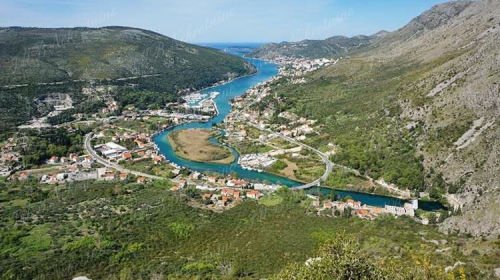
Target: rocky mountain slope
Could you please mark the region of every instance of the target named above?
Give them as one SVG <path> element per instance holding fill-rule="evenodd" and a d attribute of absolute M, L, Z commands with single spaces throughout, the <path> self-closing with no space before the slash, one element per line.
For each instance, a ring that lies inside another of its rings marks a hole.
<path fill-rule="evenodd" d="M 324 126 L 323 137 L 339 145 L 339 152 L 333 159 L 360 170 L 364 173 L 376 178 L 381 177 L 403 188 L 429 191 L 433 197 L 445 197 L 461 213 L 445 220 L 441 227 L 443 231 L 467 233 L 477 236 L 496 236 L 500 234 L 500 144 L 499 140 L 500 96 L 500 16 L 500 2 L 491 0 L 459 1 L 437 5 L 413 20 L 407 25 L 351 53 L 350 57 L 333 66 L 322 69 L 306 76 L 307 83 L 299 86 L 281 86 L 274 89 L 286 97 L 289 110 L 305 116 L 319 119 Z M 316 145 L 326 144 L 325 139 L 318 139 Z"/>
<path fill-rule="evenodd" d="M 121 27 L 87 28 L 30 28 L 10 27 L 0 29 L 0 85 L 50 82 L 67 80 L 115 78 L 156 74 L 160 73 L 172 78 L 188 70 L 213 82 L 232 76 L 247 74 L 254 71 L 253 67 L 241 59 L 216 50 L 184 43 L 150 31 L 133 28 Z M 176 87 L 183 88 L 190 85 L 180 84 Z"/>
<path fill-rule="evenodd" d="M 399 59 L 410 57 L 413 62 L 436 62 L 435 67 L 424 73 L 412 83 L 401 85 L 415 98 L 398 100 L 401 110 L 400 118 L 406 126 L 415 125 L 423 130 L 418 137 L 418 153 L 424 155 L 424 166 L 428 172 L 442 173 L 448 193 L 448 197 L 455 206 L 460 208 L 461 215 L 449 218 L 441 225 L 444 231 L 496 236 L 500 234 L 500 144 L 498 137 L 500 133 L 499 121 L 500 113 L 500 53 L 498 47 L 500 40 L 500 5 L 499 1 L 484 0 L 475 2 L 459 1 L 439 5 L 418 17 L 403 28 L 389 35 L 379 44 L 385 51 L 377 50 L 364 54 L 365 59 L 374 55 L 384 60 L 390 55 Z"/>
<path fill-rule="evenodd" d="M 249 57 L 259 58 L 272 60 L 278 57 L 309 58 L 313 59 L 318 58 L 333 57 L 344 56 L 348 54 L 352 51 L 359 48 L 370 45 L 374 41 L 386 35 L 386 31 L 382 31 L 370 36 L 365 36 L 361 35 L 353 37 L 337 36 L 331 37 L 324 40 L 305 40 L 298 42 L 290 42 L 266 44 L 248 54 Z"/>

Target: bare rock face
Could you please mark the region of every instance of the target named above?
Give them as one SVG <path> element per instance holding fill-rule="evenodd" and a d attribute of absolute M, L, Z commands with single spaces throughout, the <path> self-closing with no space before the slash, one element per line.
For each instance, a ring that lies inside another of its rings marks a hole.
<path fill-rule="evenodd" d="M 473 2 L 467 1 L 455 1 L 436 5 L 432 8 L 414 19 L 407 25 L 407 28 L 411 28 L 415 31 L 419 31 L 424 29 L 428 30 L 432 30 L 447 23 L 458 15 L 466 9 Z"/>

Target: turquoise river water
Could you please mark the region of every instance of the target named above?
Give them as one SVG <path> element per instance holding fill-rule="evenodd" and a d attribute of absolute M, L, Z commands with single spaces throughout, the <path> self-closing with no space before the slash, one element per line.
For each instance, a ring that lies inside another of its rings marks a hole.
<path fill-rule="evenodd" d="M 249 89 L 257 84 L 268 80 L 278 74 L 278 65 L 264 61 L 256 59 L 245 58 L 257 68 L 258 73 L 252 76 L 243 77 L 232 81 L 223 85 L 217 86 L 203 91 L 204 93 L 217 92 L 221 93 L 214 100 L 218 107 L 219 114 L 208 122 L 194 122 L 182 124 L 171 128 L 162 132 L 155 136 L 154 141 L 163 155 L 170 161 L 184 167 L 200 172 L 209 173 L 230 174 L 235 172 L 242 178 L 252 182 L 261 182 L 284 185 L 288 187 L 292 187 L 300 185 L 300 183 L 287 178 L 263 172 L 243 169 L 236 161 L 229 165 L 208 163 L 195 162 L 183 159 L 177 156 L 174 152 L 167 139 L 168 134 L 176 130 L 200 128 L 203 129 L 211 129 L 213 123 L 221 123 L 224 119 L 231 111 L 230 100 L 241 95 Z M 334 191 L 339 197 L 350 196 L 364 204 L 381 207 L 388 205 L 400 206 L 404 204 L 404 200 L 390 197 L 359 193 L 347 191 Z M 442 204 L 436 203 L 420 202 L 420 208 L 427 210 L 434 210 L 442 208 Z M 325 188 L 319 188 L 324 195 L 332 191 Z M 235 149 L 230 148 L 237 158 L 239 156 Z M 242 56 L 242 52 L 237 52 L 231 51 L 231 53 Z M 310 191 L 317 192 L 318 188 Z M 211 139 L 212 143 L 217 140 Z M 220 45 L 215 47 L 223 48 Z"/>

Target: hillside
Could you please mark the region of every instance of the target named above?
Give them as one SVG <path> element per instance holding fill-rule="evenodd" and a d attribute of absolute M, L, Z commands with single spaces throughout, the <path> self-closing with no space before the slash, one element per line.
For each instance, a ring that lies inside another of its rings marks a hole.
<path fill-rule="evenodd" d="M 0 29 L 0 121 L 0 131 L 22 124 L 35 117 L 45 116 L 52 108 L 45 100 L 51 99 L 53 95 L 68 95 L 75 107 L 80 102 L 91 101 L 89 97 L 82 95 L 82 88 L 101 83 L 126 87 L 133 82 L 136 92 L 134 96 L 148 91 L 148 96 L 154 95 L 156 104 L 162 104 L 178 98 L 178 92 L 187 89 L 200 89 L 221 81 L 255 72 L 255 68 L 244 60 L 214 49 L 187 44 L 150 31 L 124 27 L 84 28 L 30 28 L 10 27 Z M 120 89 L 116 98 L 119 102 L 121 96 L 126 96 L 130 88 Z M 151 104 L 138 104 L 131 102 L 132 104 L 146 106 Z M 12 86 L 30 84 L 23 87 Z M 88 110 L 84 113 L 92 113 Z"/>
<path fill-rule="evenodd" d="M 356 169 L 373 178 L 382 178 L 403 188 L 429 192 L 433 198 L 447 198 L 461 213 L 446 220 L 442 227 L 443 231 L 467 233 L 477 236 L 497 236 L 500 232 L 500 212 L 497 205 L 500 198 L 499 156 L 500 152 L 498 117 L 500 113 L 500 92 L 498 82 L 500 78 L 500 68 L 498 47 L 500 24 L 500 2 L 483 0 L 474 2 L 460 1 L 437 5 L 402 28 L 387 35 L 371 45 L 357 51 L 336 65 L 313 72 L 304 78 L 308 82 L 298 86 L 281 82 L 272 89 L 284 99 L 279 110 L 289 110 L 307 118 L 318 119 L 323 127 L 322 135 L 308 141 L 320 148 L 330 142 L 337 144 L 339 152 L 332 157 L 333 161 Z"/>
<path fill-rule="evenodd" d="M 367 49 L 374 46 L 386 46 L 390 41 L 398 44 L 405 41 L 411 40 L 429 32 L 446 23 L 459 14 L 470 5 L 469 1 L 456 2 L 441 4 L 425 12 L 413 20 L 403 28 L 394 32 L 388 32 L 384 30 L 370 36 L 360 35 L 349 38 L 344 36 L 335 36 L 322 40 L 305 40 L 298 42 L 273 43 L 264 45 L 247 55 L 251 57 L 273 60 L 280 56 L 292 58 L 307 58 L 312 59 L 347 56 Z"/>
<path fill-rule="evenodd" d="M 0 85 L 47 82 L 84 79 L 101 79 L 148 75 L 160 73 L 164 74 L 171 78 L 186 71 L 193 70 L 199 71 L 200 76 L 206 76 L 214 82 L 218 80 L 232 76 L 247 74 L 253 71 L 252 67 L 241 59 L 216 50 L 184 43 L 150 31 L 133 28 L 121 27 L 87 28 L 59 28 L 53 29 L 8 27 L 0 29 Z M 193 85 L 189 84 L 178 84 L 177 87 L 182 88 Z"/>
<path fill-rule="evenodd" d="M 386 33 L 382 31 L 371 36 L 362 36 L 362 35 L 349 38 L 344 36 L 337 36 L 322 40 L 305 40 L 298 42 L 290 42 L 266 44 L 248 54 L 249 57 L 259 58 L 271 60 L 281 56 L 285 57 L 300 58 L 309 58 L 313 59 L 318 58 L 333 57 L 344 56 L 348 54 L 352 51 L 361 47 L 370 45 L 374 41 L 386 35 Z"/>

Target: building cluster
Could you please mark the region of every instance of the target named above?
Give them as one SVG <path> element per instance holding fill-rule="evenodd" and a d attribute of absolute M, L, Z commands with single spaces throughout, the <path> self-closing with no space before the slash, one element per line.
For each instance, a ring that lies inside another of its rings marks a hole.
<path fill-rule="evenodd" d="M 52 184 L 63 183 L 69 181 L 80 181 L 92 179 L 97 179 L 95 172 L 90 170 L 95 160 L 89 155 L 79 156 L 73 153 L 66 157 L 61 157 L 53 156 L 48 160 L 47 160 L 46 164 L 51 165 L 57 165 L 62 167 L 61 172 L 57 173 L 44 174 L 37 176 L 41 183 Z M 32 176 L 26 172 L 22 172 L 17 178 L 19 180 L 25 180 Z"/>
<path fill-rule="evenodd" d="M 189 109 L 193 108 L 205 113 L 218 114 L 218 109 L 216 104 L 213 100 L 219 95 L 219 92 L 212 92 L 208 94 L 196 92 L 181 97 L 187 102 L 184 104 L 184 108 Z"/>
<path fill-rule="evenodd" d="M 331 211 L 333 215 L 345 213 L 345 211 L 349 211 L 351 215 L 354 215 L 360 218 L 372 220 L 379 216 L 383 214 L 388 214 L 396 216 L 406 216 L 415 217 L 416 204 L 409 203 L 405 203 L 403 207 L 388 205 L 382 208 L 378 207 L 363 205 L 359 201 L 355 201 L 352 199 L 348 199 L 345 201 L 324 201 L 322 205 L 318 199 L 317 199 L 312 202 L 313 208 L 314 206 L 319 213 L 323 213 L 326 211 Z"/>
<path fill-rule="evenodd" d="M 271 156 L 267 153 L 263 153 L 261 154 L 252 154 L 242 155 L 242 156 L 238 158 L 238 162 L 242 167 L 243 169 L 254 170 L 258 170 L 256 171 L 262 172 L 262 170 L 267 168 L 274 164 L 277 160 L 277 159 Z"/>
<path fill-rule="evenodd" d="M 209 191 L 211 192 L 206 192 L 202 195 L 202 199 L 205 204 L 212 204 L 219 207 L 224 207 L 233 202 L 239 202 L 248 199 L 259 200 L 263 195 L 260 191 L 240 188 L 237 183 L 230 183 L 231 181 L 230 179 L 227 184 L 234 187 L 218 188 L 210 188 L 198 186 L 196 187 L 198 190 Z M 180 190 L 186 187 L 187 183 L 184 181 L 180 181 L 178 185 L 175 186 L 170 190 L 175 191 Z"/>
<path fill-rule="evenodd" d="M 116 132 L 111 138 L 112 141 L 117 141 L 121 142 L 126 141 L 133 142 L 136 147 L 131 151 L 124 147 L 114 142 L 107 142 L 107 143 L 94 146 L 94 149 L 100 152 L 108 160 L 117 162 L 126 161 L 137 162 L 151 160 L 156 165 L 166 160 L 163 156 L 158 154 L 157 149 L 152 142 L 149 134 L 133 132 L 128 132 L 120 133 Z M 95 137 L 96 139 L 109 138 L 104 131 L 100 131 Z"/>
<path fill-rule="evenodd" d="M 277 116 L 288 121 L 278 125 L 269 124 L 275 115 L 276 108 L 272 101 L 266 107 L 257 109 L 253 108 L 248 108 L 248 105 L 260 101 L 265 97 L 272 94 L 271 89 L 271 82 L 266 82 L 258 85 L 252 88 L 245 93 L 245 98 L 235 98 L 232 102 L 233 107 L 243 109 L 238 112 L 228 115 L 225 120 L 226 130 L 230 132 L 230 136 L 238 137 L 242 139 L 246 136 L 241 133 L 241 128 L 236 124 L 241 123 L 249 122 L 260 129 L 264 129 L 271 128 L 271 130 L 278 131 L 286 136 L 293 137 L 299 141 L 307 140 L 307 135 L 317 133 L 315 127 L 317 121 L 304 118 L 287 111 L 281 112 Z M 281 99 L 275 95 L 274 98 L 279 103 Z"/>
<path fill-rule="evenodd" d="M 295 77 L 300 77 L 304 75 L 309 72 L 317 70 L 322 67 L 333 65 L 339 62 L 340 59 L 335 60 L 331 59 L 323 58 L 314 59 L 298 58 L 280 56 L 274 59 L 274 63 L 275 62 L 281 65 L 279 69 L 280 74 L 284 76 Z"/>

